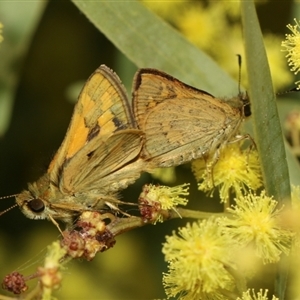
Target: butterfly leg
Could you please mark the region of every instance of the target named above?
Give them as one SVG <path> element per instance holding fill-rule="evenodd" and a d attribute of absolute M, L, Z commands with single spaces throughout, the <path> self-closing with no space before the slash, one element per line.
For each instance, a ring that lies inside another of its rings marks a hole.
<path fill-rule="evenodd" d="M 246 140 L 246 139 L 251 141 L 251 147 L 253 146 L 256 150 L 257 148 L 256 144 L 254 140 L 251 136 L 252 135 L 246 134 L 244 135 L 237 135 L 231 140 L 227 142 L 231 144 L 233 143 L 240 142 L 238 141 Z"/>
<path fill-rule="evenodd" d="M 110 202 L 105 202 L 106 205 L 115 212 L 119 213 L 119 212 L 125 216 L 130 217 L 131 217 L 131 215 L 123 211 L 114 204 Z M 119 201 L 123 204 L 128 204 L 125 202 L 123 202 Z"/>
<path fill-rule="evenodd" d="M 257 147 L 256 144 L 254 140 L 251 136 L 252 135 L 246 134 L 244 135 L 236 135 L 234 139 L 228 142 L 229 143 L 235 143 L 240 141 L 245 140 L 247 139 L 251 141 L 251 144 L 249 148 L 248 146 L 247 153 L 248 151 L 247 156 L 247 168 L 248 170 L 249 161 L 249 157 L 250 151 L 252 151 L 254 147 L 257 151 Z"/>
<path fill-rule="evenodd" d="M 206 170 L 208 178 L 208 180 L 211 184 L 211 188 L 213 188 L 215 187 L 214 180 L 213 169 L 215 165 L 219 159 L 219 149 L 217 149 L 213 156 L 213 157 L 209 162 L 209 155 L 208 153 L 204 153 L 203 156 L 203 158 L 205 162 Z"/>

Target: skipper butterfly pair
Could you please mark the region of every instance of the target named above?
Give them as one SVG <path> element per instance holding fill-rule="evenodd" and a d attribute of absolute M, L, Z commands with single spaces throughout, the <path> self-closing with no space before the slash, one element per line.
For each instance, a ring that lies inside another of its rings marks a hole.
<path fill-rule="evenodd" d="M 125 90 L 117 75 L 103 64 L 88 79 L 81 92 L 72 117 L 65 139 L 51 162 L 46 174 L 37 181 L 28 185 L 28 190 L 24 190 L 16 196 L 16 202 L 26 216 L 32 219 L 51 219 L 54 223 L 58 219 L 70 224 L 75 216 L 87 210 L 101 210 L 106 205 L 117 205 L 122 202 L 116 198 L 116 192 L 125 188 L 136 180 L 143 171 L 151 171 L 153 168 L 175 166 L 214 152 L 234 138 L 242 121 L 250 113 L 245 110 L 249 105 L 248 99 L 240 96 L 228 102 L 216 98 L 204 91 L 196 89 L 183 83 L 167 74 L 154 69 L 140 69 L 135 76 L 133 86 L 133 101 L 131 109 Z"/>

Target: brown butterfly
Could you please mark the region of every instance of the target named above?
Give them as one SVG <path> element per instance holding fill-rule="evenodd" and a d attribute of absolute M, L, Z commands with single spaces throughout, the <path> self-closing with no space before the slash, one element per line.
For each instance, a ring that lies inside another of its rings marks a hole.
<path fill-rule="evenodd" d="M 103 64 L 88 79 L 81 92 L 72 117 L 67 133 L 63 142 L 49 166 L 47 173 L 37 181 L 28 185 L 28 190 L 25 190 L 16 196 L 16 202 L 26 216 L 32 219 L 50 219 L 56 224 L 55 219 L 59 219 L 70 224 L 73 216 L 86 210 L 99 210 L 106 204 L 118 204 L 116 192 L 125 188 L 139 177 L 142 170 L 146 170 L 145 161 L 139 158 L 143 143 L 143 132 L 137 129 L 130 108 L 126 92 L 117 75 Z"/>
<path fill-rule="evenodd" d="M 250 104 L 247 95 L 240 95 L 227 101 L 221 100 L 202 90 L 197 89 L 188 85 L 165 73 L 155 69 L 140 69 L 135 76 L 133 84 L 133 109 L 138 128 L 144 132 L 145 136 L 145 143 L 141 152 L 142 158 L 149 159 L 158 167 L 167 167 L 174 166 L 214 153 L 214 163 L 217 160 L 219 148 L 234 140 L 244 138 L 237 135 L 240 126 L 245 117 L 250 116 Z"/>

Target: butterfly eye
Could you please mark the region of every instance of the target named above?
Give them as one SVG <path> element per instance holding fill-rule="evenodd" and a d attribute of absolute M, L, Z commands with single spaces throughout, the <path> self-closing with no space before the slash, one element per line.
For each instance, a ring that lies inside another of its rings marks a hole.
<path fill-rule="evenodd" d="M 250 102 L 246 102 L 248 103 L 245 103 L 243 108 L 244 110 L 244 116 L 247 117 L 251 116 L 251 109 Z"/>
<path fill-rule="evenodd" d="M 30 201 L 29 200 L 28 204 L 27 204 L 30 209 L 34 212 L 38 213 L 44 211 L 45 207 L 43 201 L 40 199 L 34 199 Z"/>

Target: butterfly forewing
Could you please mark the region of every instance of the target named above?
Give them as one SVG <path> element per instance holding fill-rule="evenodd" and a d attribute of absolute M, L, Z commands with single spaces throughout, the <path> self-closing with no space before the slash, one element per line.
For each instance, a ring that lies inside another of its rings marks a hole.
<path fill-rule="evenodd" d="M 71 120 L 66 136 L 50 165 L 48 171 L 51 181 L 58 183 L 63 172 L 64 175 L 63 182 L 69 188 L 73 185 L 66 178 L 74 178 L 75 175 L 70 175 L 64 168 L 74 157 L 76 162 L 71 163 L 82 168 L 90 168 L 88 165 L 84 165 L 86 158 L 76 154 L 80 151 L 88 153 L 96 149 L 90 149 L 89 144 L 96 139 L 98 147 L 105 147 L 105 141 L 116 132 L 120 130 L 135 128 L 133 118 L 130 109 L 125 90 L 117 75 L 104 65 L 102 65 L 93 73 L 87 81 L 80 94 L 79 99 L 74 109 L 74 113 Z M 75 168 L 67 168 L 75 172 Z M 76 172 L 80 172 L 83 170 L 79 168 Z"/>

